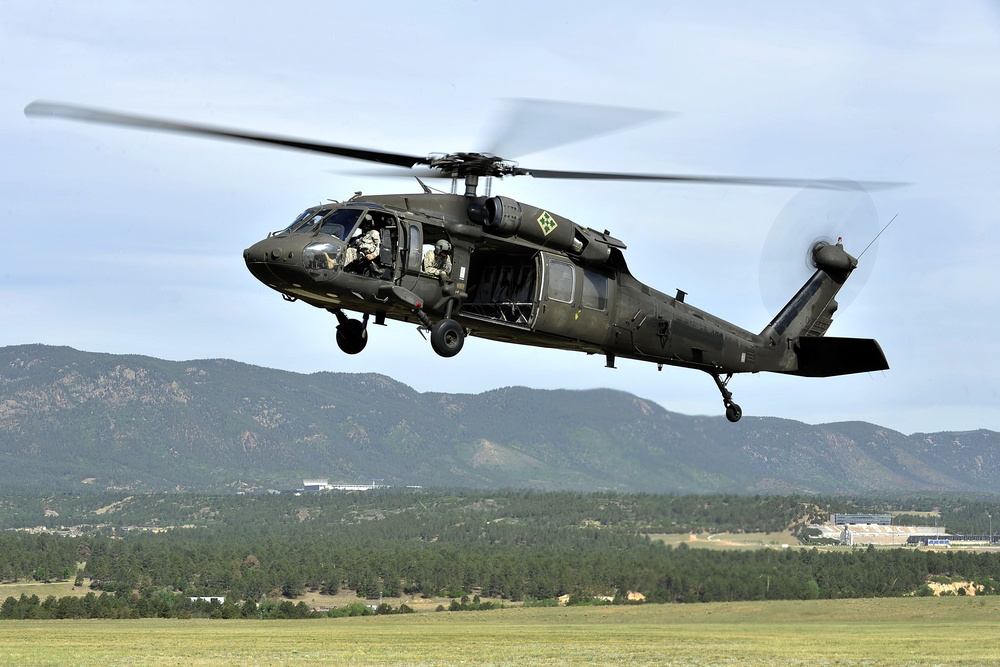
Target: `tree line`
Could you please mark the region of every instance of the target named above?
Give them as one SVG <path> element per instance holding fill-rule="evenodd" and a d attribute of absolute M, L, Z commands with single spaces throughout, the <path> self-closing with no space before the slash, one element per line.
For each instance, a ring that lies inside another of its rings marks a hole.
<path fill-rule="evenodd" d="M 0 606 L 0 620 L 103 619 L 167 618 L 248 619 L 293 619 L 379 615 L 413 613 L 413 609 L 404 603 L 395 608 L 386 603 L 371 606 L 357 601 L 338 608 L 322 611 L 313 610 L 303 602 L 296 603 L 286 600 L 268 600 L 258 604 L 251 600 L 242 601 L 194 599 L 178 595 L 167 589 L 145 591 L 142 595 L 135 592 L 124 594 L 114 594 L 89 592 L 83 596 L 49 596 L 43 600 L 36 595 L 8 596 Z"/>
<path fill-rule="evenodd" d="M 35 606 L 40 617 L 115 613 L 145 615 L 169 614 L 243 615 L 294 614 L 289 607 L 275 607 L 310 591 L 329 595 L 348 590 L 363 598 L 419 596 L 457 598 L 474 595 L 510 601 L 548 600 L 565 594 L 581 600 L 640 591 L 651 602 L 693 602 L 895 596 L 925 593 L 929 577 L 975 581 L 983 593 L 995 593 L 1000 576 L 1000 554 L 886 549 L 718 551 L 671 547 L 647 536 L 651 532 L 748 530 L 761 533 L 814 519 L 825 511 L 852 511 L 850 502 L 818 503 L 790 497 L 690 496 L 506 492 L 437 491 L 257 497 L 162 495 L 71 499 L 105 511 L 77 511 L 95 524 L 77 537 L 0 531 L 0 580 L 69 580 L 92 587 L 90 603 L 8 598 L 0 616 L 19 619 Z M 187 609 L 185 599 L 223 595 L 231 609 Z M 51 497 L 31 501 L 48 512 L 71 512 Z M 965 500 L 962 511 L 977 512 L 976 501 Z M 135 529 L 156 526 L 162 533 Z"/>
<path fill-rule="evenodd" d="M 96 546 L 91 555 L 104 571 L 91 585 L 102 592 L 68 599 L 7 598 L 0 609 L 0 618 L 114 618 L 198 615 L 220 618 L 308 617 L 306 605 L 274 598 L 279 592 L 294 597 L 309 589 L 327 592 L 344 586 L 364 597 L 411 595 L 466 595 L 472 591 L 508 600 L 552 599 L 565 593 L 582 600 L 610 593 L 623 602 L 626 591 L 641 591 L 649 602 L 676 603 L 762 600 L 797 600 L 900 596 L 929 594 L 928 580 L 971 580 L 982 594 L 996 594 L 1000 577 L 1000 555 L 992 553 L 923 551 L 915 549 L 850 549 L 840 553 L 805 550 L 716 551 L 666 546 L 656 541 L 613 548 L 595 543 L 595 554 L 569 544 L 517 548 L 428 548 L 419 551 L 386 544 L 379 548 L 357 544 L 332 551 L 320 567 L 304 566 L 331 543 L 317 545 L 291 544 L 273 569 L 234 560 L 232 548 L 191 550 L 191 544 L 166 540 L 155 546 L 138 540 Z M 185 554 L 193 559 L 175 572 L 163 567 L 140 573 L 133 568 L 156 561 L 184 563 Z M 225 595 L 226 603 L 217 607 L 206 601 L 190 602 L 191 596 Z M 356 559 L 329 564 L 352 549 L 361 549 Z"/>

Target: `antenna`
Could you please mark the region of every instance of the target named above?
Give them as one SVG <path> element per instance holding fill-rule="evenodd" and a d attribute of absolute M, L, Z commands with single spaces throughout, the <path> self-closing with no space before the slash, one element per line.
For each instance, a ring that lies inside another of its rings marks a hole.
<path fill-rule="evenodd" d="M 860 254 L 857 258 L 860 259 L 889 226 L 897 218 L 899 214 L 898 213 L 892 217 L 892 218 L 878 233 Z"/>

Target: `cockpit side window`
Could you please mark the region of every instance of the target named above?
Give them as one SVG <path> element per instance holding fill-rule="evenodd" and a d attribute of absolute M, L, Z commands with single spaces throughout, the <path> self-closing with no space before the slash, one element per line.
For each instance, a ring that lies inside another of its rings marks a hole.
<path fill-rule="evenodd" d="M 422 259 L 421 230 L 420 226 L 411 223 L 408 228 L 408 242 L 407 267 L 410 271 L 419 272 L 421 268 Z"/>
<path fill-rule="evenodd" d="M 357 209 L 337 209 L 329 213 L 322 222 L 316 229 L 317 232 L 337 237 L 341 240 L 347 240 L 348 235 L 358 221 L 362 211 Z"/>

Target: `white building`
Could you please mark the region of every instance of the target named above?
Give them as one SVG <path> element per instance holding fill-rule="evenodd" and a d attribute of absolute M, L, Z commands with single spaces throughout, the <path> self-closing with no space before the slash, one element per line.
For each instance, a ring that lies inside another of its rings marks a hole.
<path fill-rule="evenodd" d="M 844 526 L 840 536 L 841 543 L 849 546 L 874 544 L 878 545 L 901 546 L 907 544 L 910 537 L 923 536 L 943 536 L 947 535 L 945 527 L 917 526 L 899 526 L 876 524 L 853 524 Z"/>

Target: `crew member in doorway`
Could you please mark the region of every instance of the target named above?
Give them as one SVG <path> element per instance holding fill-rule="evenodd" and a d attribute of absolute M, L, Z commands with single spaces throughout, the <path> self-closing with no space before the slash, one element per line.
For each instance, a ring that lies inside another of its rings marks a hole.
<path fill-rule="evenodd" d="M 427 251 L 423 258 L 422 268 L 423 272 L 436 277 L 442 281 L 447 280 L 450 276 L 452 269 L 452 259 L 451 261 L 452 248 L 451 243 L 443 239 L 436 242 L 434 247 Z"/>

